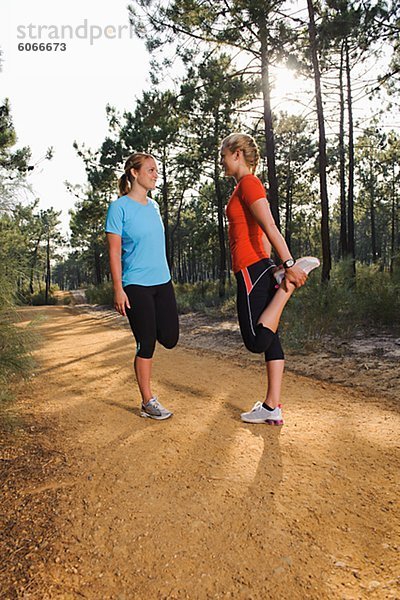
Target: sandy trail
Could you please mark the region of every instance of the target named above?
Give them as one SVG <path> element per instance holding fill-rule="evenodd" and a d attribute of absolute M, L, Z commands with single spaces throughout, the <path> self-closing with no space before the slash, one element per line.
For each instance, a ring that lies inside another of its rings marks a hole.
<path fill-rule="evenodd" d="M 36 548 L 29 573 L 6 589 L 4 598 L 86 598 L 95 600 L 210 599 L 320 599 L 399 598 L 398 475 L 399 410 L 396 402 L 291 374 L 286 375 L 283 398 L 285 422 L 284 428 L 244 425 L 237 416 L 259 398 L 264 388 L 260 364 L 240 365 L 240 359 L 183 347 L 185 343 L 171 352 L 157 347 L 153 385 L 162 402 L 174 411 L 174 418 L 162 423 L 139 418 L 139 401 L 131 367 L 134 348 L 132 334 L 106 315 L 101 318 L 70 307 L 43 307 L 21 311 L 26 322 L 40 314 L 43 343 L 37 353 L 38 367 L 34 381 L 21 387 L 21 409 L 35 418 L 39 432 L 38 439 L 53 455 L 62 456 L 56 469 L 45 470 L 22 490 L 15 490 L 20 517 L 34 506 L 42 529 L 51 527 L 51 543 L 42 551 L 42 541 L 32 540 Z M 40 423 L 46 423 L 47 429 L 41 433 Z"/>

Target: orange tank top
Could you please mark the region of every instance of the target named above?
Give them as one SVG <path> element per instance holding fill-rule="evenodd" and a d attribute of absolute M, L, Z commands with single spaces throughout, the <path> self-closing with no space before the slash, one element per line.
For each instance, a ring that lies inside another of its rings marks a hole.
<path fill-rule="evenodd" d="M 248 174 L 241 179 L 235 187 L 226 207 L 226 213 L 228 220 L 228 232 L 232 263 L 234 273 L 264 258 L 269 258 L 269 255 L 264 247 L 262 240 L 263 236 L 263 232 L 250 211 L 250 206 L 255 202 L 267 196 L 265 188 L 259 179 L 254 174 Z"/>

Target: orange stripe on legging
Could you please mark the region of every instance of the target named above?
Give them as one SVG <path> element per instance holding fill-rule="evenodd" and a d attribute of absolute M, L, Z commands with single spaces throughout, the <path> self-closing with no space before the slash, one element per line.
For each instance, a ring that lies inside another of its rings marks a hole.
<path fill-rule="evenodd" d="M 242 269 L 242 272 L 246 287 L 247 292 L 248 296 L 252 290 L 253 286 L 250 276 L 248 272 L 247 268 L 243 268 L 245 269 Z"/>

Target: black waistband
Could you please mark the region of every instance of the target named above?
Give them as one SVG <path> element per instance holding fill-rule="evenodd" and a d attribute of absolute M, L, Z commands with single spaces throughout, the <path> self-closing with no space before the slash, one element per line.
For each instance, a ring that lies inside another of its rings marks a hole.
<path fill-rule="evenodd" d="M 252 282 L 253 282 L 261 276 L 267 269 L 271 269 L 276 266 L 274 262 L 271 258 L 264 258 L 246 267 L 248 273 L 250 277 Z M 236 275 L 237 276 L 243 272 L 239 271 Z"/>

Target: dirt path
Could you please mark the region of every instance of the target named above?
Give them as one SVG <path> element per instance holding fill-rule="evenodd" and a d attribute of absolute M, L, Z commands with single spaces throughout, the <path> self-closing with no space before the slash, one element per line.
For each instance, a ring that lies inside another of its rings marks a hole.
<path fill-rule="evenodd" d="M 131 370 L 133 347 L 131 334 L 109 315 L 88 314 L 67 306 L 23 310 L 25 321 L 41 314 L 40 329 L 45 339 L 37 355 L 39 363 L 35 379 L 21 387 L 17 409 L 9 408 L 10 432 L 4 438 L 14 445 L 3 449 L 3 460 L 7 467 L 6 492 L 6 553 L 2 571 L 4 598 L 131 600 L 232 598 L 241 600 L 399 598 L 398 477 L 399 408 L 397 402 L 288 373 L 283 398 L 286 423 L 283 428 L 243 425 L 237 415 L 259 398 L 263 388 L 260 363 L 242 366 L 240 353 L 234 358 L 181 346 L 171 352 L 157 348 L 153 385 L 161 400 L 175 411 L 174 418 L 162 424 L 139 418 L 137 393 Z M 16 409 L 35 425 L 18 425 Z"/>

